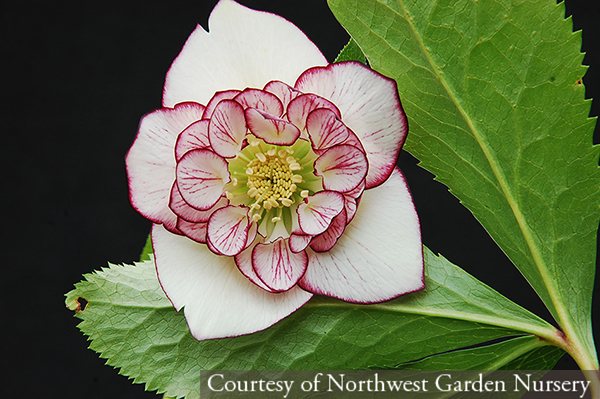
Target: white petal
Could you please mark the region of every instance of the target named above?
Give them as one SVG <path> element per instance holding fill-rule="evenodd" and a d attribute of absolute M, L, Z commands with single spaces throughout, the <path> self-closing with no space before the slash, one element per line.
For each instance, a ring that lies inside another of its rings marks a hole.
<path fill-rule="evenodd" d="M 211 151 L 207 150 L 194 150 L 186 153 L 177 165 L 177 184 L 181 195 L 187 204 L 197 209 L 206 210 L 214 206 L 222 196 L 225 185 L 230 181 L 230 177 L 226 161 L 218 155 Z"/>
<path fill-rule="evenodd" d="M 309 300 L 312 295 L 297 287 L 283 293 L 274 294 L 261 289 L 242 275 L 236 266 L 233 258 L 214 255 L 205 245 L 196 243 L 188 238 L 171 234 L 159 225 L 153 225 L 152 238 L 158 275 L 162 288 L 178 311 L 183 308 L 188 325 L 193 336 L 198 340 L 237 336 L 262 330 L 272 325 L 292 313 Z"/>
<path fill-rule="evenodd" d="M 300 77 L 295 87 L 301 91 L 314 93 L 331 101 L 341 110 L 342 120 L 360 139 L 366 151 L 369 164 L 369 172 L 366 179 L 368 189 L 384 182 L 393 169 L 408 129 L 407 119 L 402 109 L 398 95 L 396 82 L 377 73 L 357 62 L 344 62 L 330 65 L 326 68 L 314 68 L 307 71 Z"/>
<path fill-rule="evenodd" d="M 424 273 L 422 247 L 419 221 L 408 188 L 400 171 L 395 169 L 389 179 L 381 186 L 364 192 L 360 205 L 353 221 L 349 224 L 335 246 L 329 252 L 317 253 L 307 249 L 309 260 L 307 271 L 299 283 L 304 288 L 312 292 L 338 298 L 346 301 L 360 303 L 373 303 L 388 300 L 404 294 L 419 290 L 424 287 Z"/>
<path fill-rule="evenodd" d="M 204 107 L 198 104 L 187 103 L 178 105 L 175 109 L 160 109 L 144 116 L 140 123 L 138 134 L 132 146 L 127 155 L 126 164 L 129 183 L 131 204 L 143 215 L 155 223 L 165 223 L 170 229 L 174 229 L 176 221 L 176 215 L 168 207 L 172 184 L 175 180 L 175 172 L 176 164 L 174 150 L 177 137 L 187 126 L 200 119 Z"/>
<path fill-rule="evenodd" d="M 258 244 L 254 249 L 252 253 L 252 261 L 253 269 L 261 280 L 271 289 L 278 292 L 290 290 L 303 275 L 306 270 L 308 260 L 305 251 L 295 253 L 290 250 L 289 244 L 287 239 L 280 238 L 274 242 Z"/>
<path fill-rule="evenodd" d="M 327 65 L 327 61 L 315 45 L 298 28 L 288 21 L 276 15 L 249 9 L 231 0 L 220 0 L 209 17 L 209 34 L 200 25 L 193 32 L 167 74 L 163 96 L 163 104 L 167 105 L 185 101 L 195 101 L 205 105 L 216 91 L 229 89 L 262 88 L 268 81 L 275 80 L 293 84 L 303 71 L 312 66 Z"/>
<path fill-rule="evenodd" d="M 306 198 L 306 202 L 301 203 L 297 209 L 300 228 L 308 235 L 315 235 L 323 233 L 329 226 L 333 218 L 339 214 L 344 209 L 344 198 L 342 194 L 334 191 L 322 191 Z"/>

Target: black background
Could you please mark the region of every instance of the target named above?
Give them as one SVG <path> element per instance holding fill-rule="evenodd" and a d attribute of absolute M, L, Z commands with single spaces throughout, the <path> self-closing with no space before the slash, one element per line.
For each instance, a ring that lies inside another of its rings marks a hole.
<path fill-rule="evenodd" d="M 38 2 L 12 0 L 0 10 L 2 77 L 2 112 L 1 129 L 2 195 L 1 321 L 2 363 L 10 369 L 0 389 L 6 397 L 117 398 L 148 398 L 156 396 L 122 377 L 87 347 L 86 339 L 75 326 L 78 322 L 64 306 L 64 294 L 85 274 L 106 265 L 107 261 L 115 263 L 136 261 L 151 225 L 129 206 L 124 160 L 142 115 L 160 106 L 163 76 L 197 22 L 205 26 L 215 0 Z M 422 222 L 424 243 L 517 302 L 548 319 L 548 313 L 524 280 L 469 213 L 409 155 L 402 152 L 399 163 L 411 187 Z M 323 0 L 284 1 L 241 0 L 247 6 L 280 14 L 297 24 L 318 45 L 331 62 L 348 39 L 346 32 L 338 25 Z M 595 46 L 599 42 L 598 7 L 595 1 L 572 0 L 567 2 L 567 15 L 573 15 L 575 29 L 584 29 L 583 48 L 588 53 L 584 63 L 592 66 L 584 79 L 588 98 L 599 96 L 600 51 Z M 577 368 L 567 356 L 559 364 L 559 368 Z M 598 115 L 598 102 L 592 108 L 592 115 Z M 596 294 L 594 310 L 600 305 Z"/>

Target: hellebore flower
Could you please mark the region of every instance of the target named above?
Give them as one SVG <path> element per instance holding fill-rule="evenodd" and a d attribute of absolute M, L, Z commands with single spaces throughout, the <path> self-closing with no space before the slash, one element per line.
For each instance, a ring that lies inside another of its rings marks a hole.
<path fill-rule="evenodd" d="M 412 200 L 401 172 L 394 166 L 408 129 L 394 82 L 356 62 L 329 64 L 313 43 L 291 23 L 278 16 L 248 9 L 231 0 L 221 0 L 210 15 L 209 33 L 199 26 L 192 34 L 166 76 L 162 108 L 144 116 L 126 160 L 132 206 L 153 222 L 152 239 L 158 276 L 164 291 L 178 311 L 183 308 L 192 334 L 198 339 L 235 336 L 265 329 L 301 307 L 315 293 L 357 303 L 376 303 L 424 288 L 420 227 Z"/>

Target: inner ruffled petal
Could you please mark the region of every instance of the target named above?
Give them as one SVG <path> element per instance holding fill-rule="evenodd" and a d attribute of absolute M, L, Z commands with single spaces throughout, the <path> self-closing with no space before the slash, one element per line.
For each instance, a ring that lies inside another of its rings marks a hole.
<path fill-rule="evenodd" d="M 249 129 L 255 136 L 270 144 L 277 145 L 290 145 L 294 143 L 300 135 L 298 128 L 291 123 L 283 119 L 275 117 L 272 115 L 254 108 L 248 108 L 246 111 L 246 116 Z"/>
<path fill-rule="evenodd" d="M 302 94 L 291 101 L 287 109 L 287 116 L 288 120 L 298 127 L 302 131 L 305 129 L 308 116 L 313 111 L 318 108 L 323 108 L 331 110 L 339 119 L 341 116 L 339 109 L 331 102 L 323 98 L 313 94 Z"/>
<path fill-rule="evenodd" d="M 271 289 L 278 292 L 286 291 L 292 288 L 305 273 L 308 261 L 307 254 L 303 251 L 295 253 L 290 250 L 288 240 L 280 238 L 274 242 L 267 244 L 258 244 L 254 249 L 252 253 L 252 260 L 253 268 L 259 278 Z"/>
<path fill-rule="evenodd" d="M 354 189 L 364 180 L 368 170 L 367 160 L 365 154 L 354 146 L 346 145 L 337 145 L 325 151 L 315 162 L 314 166 L 316 175 L 323 177 L 323 186 L 327 189 L 342 192 L 346 192 Z"/>
<path fill-rule="evenodd" d="M 334 191 L 322 191 L 306 198 L 306 202 L 299 205 L 297 211 L 300 227 L 307 235 L 317 235 L 323 233 L 329 226 L 333 218 L 339 214 L 344 209 L 344 198 L 342 194 Z"/>
<path fill-rule="evenodd" d="M 216 107 L 209 124 L 209 138 L 212 149 L 217 153 L 223 157 L 228 158 L 234 157 L 241 149 L 247 131 L 245 115 L 243 107 L 235 101 L 229 100 L 222 100 Z"/>
<path fill-rule="evenodd" d="M 350 134 L 347 127 L 340 121 L 332 110 L 323 108 L 317 108 L 308 115 L 306 126 L 314 150 L 322 150 L 344 143 Z"/>
<path fill-rule="evenodd" d="M 233 99 L 241 105 L 242 105 L 244 109 L 250 108 L 254 108 L 279 118 L 283 113 L 283 105 L 277 96 L 269 92 L 257 89 L 245 89 Z"/>
<path fill-rule="evenodd" d="M 175 149 L 176 157 L 178 162 L 189 150 L 209 148 L 210 144 L 208 136 L 208 130 L 209 120 L 201 120 L 195 122 L 186 128 L 178 137 Z"/>
<path fill-rule="evenodd" d="M 244 207 L 228 206 L 214 212 L 209 221 L 207 234 L 208 238 L 214 249 L 223 255 L 229 256 L 233 256 L 241 252 L 246 245 L 249 229 L 248 208 Z"/>
<path fill-rule="evenodd" d="M 185 154 L 177 165 L 177 184 L 182 197 L 190 206 L 200 210 L 205 210 L 211 208 L 222 197 L 224 187 L 230 180 L 226 161 L 218 155 L 211 151 L 207 150 L 194 150 Z"/>

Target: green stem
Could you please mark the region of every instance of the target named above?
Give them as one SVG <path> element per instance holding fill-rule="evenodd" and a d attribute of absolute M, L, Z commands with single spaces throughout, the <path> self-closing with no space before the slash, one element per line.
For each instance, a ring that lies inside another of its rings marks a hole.
<path fill-rule="evenodd" d="M 580 340 L 578 335 L 573 332 L 575 331 L 569 323 L 565 329 L 565 334 L 563 340 L 564 344 L 560 345 L 576 362 L 586 378 L 590 383 L 591 399 L 600 399 L 600 371 L 597 358 L 594 354 L 589 352 Z"/>

